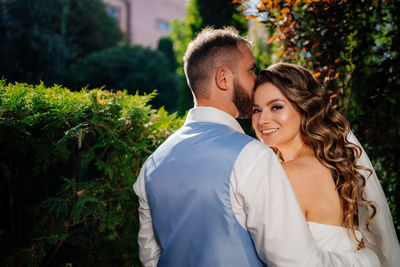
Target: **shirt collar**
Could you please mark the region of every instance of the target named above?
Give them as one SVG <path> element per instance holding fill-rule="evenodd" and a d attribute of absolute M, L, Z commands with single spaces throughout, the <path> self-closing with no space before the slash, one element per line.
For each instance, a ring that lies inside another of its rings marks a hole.
<path fill-rule="evenodd" d="M 196 107 L 189 110 L 185 123 L 186 124 L 193 122 L 211 122 L 221 124 L 228 126 L 241 133 L 244 133 L 243 129 L 237 121 L 237 120 L 227 113 L 223 111 L 216 108 L 210 107 Z"/>

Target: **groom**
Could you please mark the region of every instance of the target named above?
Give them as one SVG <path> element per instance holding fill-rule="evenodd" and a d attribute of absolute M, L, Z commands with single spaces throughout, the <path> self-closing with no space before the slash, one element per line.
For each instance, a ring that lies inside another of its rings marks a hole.
<path fill-rule="evenodd" d="M 225 267 L 286 266 L 380 266 L 375 254 L 370 249 L 362 249 L 354 253 L 329 253 L 316 247 L 294 193 L 276 156 L 267 146 L 245 134 L 235 118 L 248 115 L 252 104 L 252 93 L 255 77 L 255 60 L 250 51 L 250 45 L 233 27 L 215 30 L 207 28 L 200 32 L 188 46 L 184 59 L 184 70 L 195 101 L 195 108 L 191 109 L 183 126 L 163 143 L 145 162 L 134 188 L 139 198 L 140 229 L 138 240 L 140 248 L 139 254 L 143 266 L 160 266 L 181 267 L 186 266 Z"/>

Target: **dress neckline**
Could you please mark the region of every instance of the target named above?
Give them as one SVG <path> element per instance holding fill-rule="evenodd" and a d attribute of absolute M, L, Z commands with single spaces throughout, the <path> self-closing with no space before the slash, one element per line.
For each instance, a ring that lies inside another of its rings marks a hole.
<path fill-rule="evenodd" d="M 326 224 L 316 222 L 312 221 L 307 221 L 306 220 L 307 224 L 315 225 L 321 227 L 334 229 L 347 231 L 351 231 L 350 228 L 349 228 L 342 226 Z M 358 239 L 362 237 L 362 233 L 359 230 L 355 229 L 355 233 Z"/>
<path fill-rule="evenodd" d="M 312 221 L 305 221 L 308 223 L 319 225 L 330 227 L 339 228 L 343 228 L 347 230 L 348 228 L 343 226 L 335 225 L 320 223 Z"/>

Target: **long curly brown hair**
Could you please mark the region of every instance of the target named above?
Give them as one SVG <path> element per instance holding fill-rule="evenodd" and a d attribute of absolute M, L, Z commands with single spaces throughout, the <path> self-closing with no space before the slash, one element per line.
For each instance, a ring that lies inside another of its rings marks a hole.
<path fill-rule="evenodd" d="M 343 211 L 343 225 L 351 230 L 353 236 L 355 237 L 354 230 L 358 228 L 358 205 L 368 205 L 373 211 L 367 223 L 367 229 L 376 212 L 376 208 L 372 202 L 364 199 L 363 194 L 366 183 L 366 179 L 358 170 L 366 170 L 372 173 L 370 169 L 357 165 L 357 160 L 361 157 L 362 149 L 358 146 L 349 142 L 347 138 L 350 132 L 350 124 L 342 114 L 331 107 L 330 95 L 327 90 L 320 85 L 313 76 L 310 71 L 298 65 L 287 63 L 277 63 L 260 72 L 256 80 L 255 89 L 260 85 L 267 82 L 271 83 L 281 90 L 281 91 L 294 107 L 301 115 L 301 133 L 306 143 L 313 148 L 315 155 L 320 162 L 331 171 L 341 202 L 341 206 Z"/>

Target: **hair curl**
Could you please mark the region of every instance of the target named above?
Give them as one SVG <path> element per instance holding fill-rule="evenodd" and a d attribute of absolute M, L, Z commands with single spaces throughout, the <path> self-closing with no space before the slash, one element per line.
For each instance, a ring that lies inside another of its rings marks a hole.
<path fill-rule="evenodd" d="M 277 63 L 260 72 L 255 83 L 255 90 L 260 85 L 267 82 L 271 83 L 281 90 L 281 91 L 294 107 L 301 115 L 301 133 L 306 143 L 313 148 L 315 155 L 320 162 L 330 170 L 340 197 L 343 214 L 343 225 L 351 230 L 353 236 L 355 237 L 354 231 L 358 226 L 358 205 L 368 205 L 373 211 L 367 222 L 367 229 L 369 229 L 369 225 L 376 213 L 376 208 L 374 204 L 363 197 L 363 193 L 366 185 L 366 179 L 358 170 L 366 170 L 372 173 L 370 169 L 357 165 L 357 160 L 360 158 L 362 151 L 360 147 L 349 142 L 347 138 L 350 132 L 350 125 L 346 118 L 339 112 L 332 108 L 330 102 L 330 97 L 326 89 L 322 87 L 308 70 L 298 65 L 287 63 Z"/>

